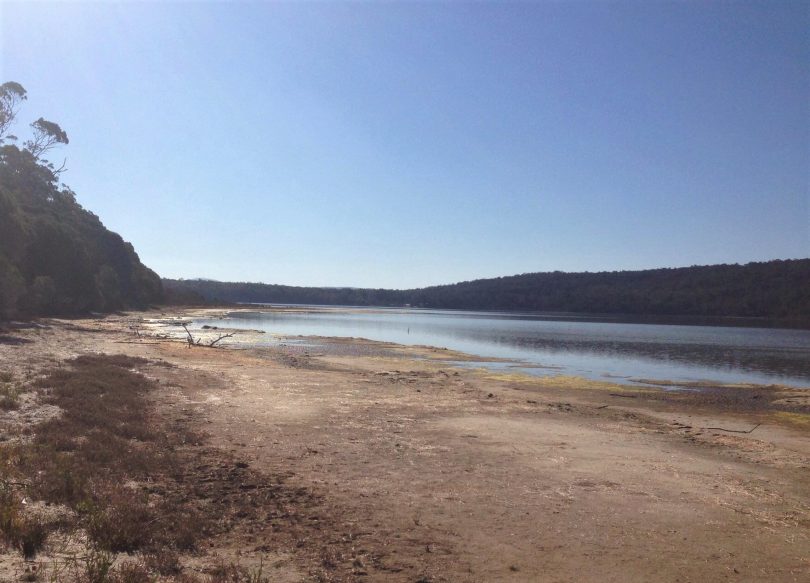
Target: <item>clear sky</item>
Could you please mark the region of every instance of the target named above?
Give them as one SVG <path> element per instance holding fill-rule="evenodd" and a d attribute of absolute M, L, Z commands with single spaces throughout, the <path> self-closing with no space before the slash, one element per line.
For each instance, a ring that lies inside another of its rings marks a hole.
<path fill-rule="evenodd" d="M 769 1 L 761 3 L 711 2 L 420 2 L 416 3 L 0 2 L 0 79 L 19 81 L 30 95 L 19 117 L 27 123 L 41 116 L 62 124 L 72 142 L 54 157 L 67 157 L 65 180 L 84 205 L 133 244 L 144 262 L 163 276 L 329 286 L 408 287 L 527 272 L 630 269 L 810 257 L 810 3 Z"/>

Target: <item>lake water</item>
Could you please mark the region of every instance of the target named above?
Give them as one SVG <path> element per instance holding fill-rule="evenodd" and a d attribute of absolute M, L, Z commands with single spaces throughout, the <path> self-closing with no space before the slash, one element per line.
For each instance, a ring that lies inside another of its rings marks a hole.
<path fill-rule="evenodd" d="M 279 342 L 279 337 L 300 336 L 325 336 L 352 337 L 403 344 L 442 347 L 484 357 L 514 359 L 517 363 L 484 363 L 480 365 L 495 368 L 507 367 L 538 375 L 576 375 L 592 379 L 631 382 L 635 379 L 663 379 L 684 382 L 696 381 L 739 382 L 764 384 L 777 383 L 810 389 L 810 330 L 636 323 L 609 321 L 573 315 L 569 316 L 406 309 L 318 308 L 310 311 L 234 312 L 226 320 L 196 320 L 194 324 L 265 330 L 269 334 L 266 342 Z"/>

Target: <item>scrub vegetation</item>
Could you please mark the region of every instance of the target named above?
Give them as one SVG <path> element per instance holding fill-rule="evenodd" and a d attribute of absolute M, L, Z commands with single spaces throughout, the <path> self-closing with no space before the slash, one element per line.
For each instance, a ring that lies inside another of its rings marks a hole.
<path fill-rule="evenodd" d="M 132 368 L 145 366 L 145 359 L 122 356 L 83 356 L 49 372 L 35 383 L 43 401 L 60 409 L 61 414 L 30 429 L 33 433 L 15 445 L 7 444 L 0 451 L 5 472 L 0 483 L 0 539 L 30 560 L 34 559 L 51 537 L 86 535 L 87 550 L 61 567 L 50 565 L 50 571 L 28 573 L 31 580 L 71 581 L 78 583 L 116 583 L 164 580 L 198 581 L 192 574 L 183 574 L 177 556 L 195 551 L 201 540 L 223 529 L 222 512 L 201 512 L 194 498 L 188 496 L 182 448 L 190 439 L 197 443 L 201 436 L 163 427 L 153 419 L 147 396 L 154 383 Z M 235 566 L 224 566 L 213 570 L 209 581 L 259 581 L 255 574 Z M 28 508 L 30 500 L 48 504 L 38 510 Z M 120 553 L 133 555 L 129 560 L 115 560 Z"/>
<path fill-rule="evenodd" d="M 150 381 L 130 368 L 145 363 L 143 359 L 127 357 L 84 356 L 72 361 L 69 366 L 52 370 L 36 383 L 44 402 L 59 407 L 61 414 L 30 429 L 34 434 L 16 445 L 3 448 L 4 466 L 10 470 L 0 485 L 0 531 L 8 544 L 18 548 L 28 559 L 35 556 L 52 532 L 82 528 L 85 532 L 93 549 L 108 553 L 142 551 L 150 553 L 168 549 L 177 551 L 192 550 L 198 537 L 206 532 L 206 523 L 195 510 L 170 495 L 157 498 L 135 485 L 164 476 L 171 479 L 177 436 L 161 432 L 151 423 L 146 395 L 152 386 Z M 23 499 L 33 500 L 68 509 L 56 519 L 23 512 Z"/>
<path fill-rule="evenodd" d="M 34 376 L 27 389 L 35 391 L 39 406 L 49 406 L 58 413 L 35 424 L 21 423 L 14 432 L 6 426 L 0 450 L 0 545 L 13 552 L 27 570 L 22 580 L 75 583 L 136 583 L 145 582 L 210 583 L 260 583 L 267 580 L 261 560 L 245 565 L 239 561 L 241 551 L 265 552 L 276 548 L 295 548 L 307 558 L 302 559 L 313 580 L 335 582 L 351 580 L 346 573 L 352 568 L 329 559 L 338 552 L 348 554 L 349 541 L 325 548 L 315 535 L 333 528 L 331 521 L 321 516 L 321 500 L 309 490 L 286 484 L 286 476 L 270 476 L 252 469 L 248 462 L 207 444 L 207 437 L 187 418 L 156 407 L 158 383 L 150 377 L 172 374 L 172 365 L 135 356 L 95 354 L 76 357 Z M 239 549 L 230 559 L 209 551 L 213 549 Z M 243 545 L 261 539 L 266 546 Z"/>

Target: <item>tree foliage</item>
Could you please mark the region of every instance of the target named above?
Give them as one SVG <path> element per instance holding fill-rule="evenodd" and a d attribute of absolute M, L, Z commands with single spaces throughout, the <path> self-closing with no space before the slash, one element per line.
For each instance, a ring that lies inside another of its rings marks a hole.
<path fill-rule="evenodd" d="M 198 293 L 207 299 L 231 302 L 318 304 L 322 305 L 409 306 L 427 308 L 485 310 L 517 310 L 521 311 L 670 316 L 767 318 L 800 320 L 810 324 L 810 259 L 802 259 L 731 265 L 720 265 L 633 271 L 590 273 L 534 273 L 407 290 L 393 290 L 346 288 L 313 288 L 251 283 L 229 283 L 206 280 L 163 280 L 168 293 Z"/>
<path fill-rule="evenodd" d="M 27 92 L 19 83 L 13 82 L 7 82 L 0 85 L 0 140 L 6 139 L 8 131 L 14 122 L 20 103 L 27 99 Z"/>
<path fill-rule="evenodd" d="M 70 143 L 66 133 L 57 123 L 46 120 L 41 117 L 30 125 L 33 134 L 31 139 L 25 141 L 25 147 L 35 158 L 39 159 L 47 152 L 57 145 L 65 145 Z"/>
<path fill-rule="evenodd" d="M 27 315 L 70 314 L 144 306 L 162 299 L 162 287 L 159 277 L 141 263 L 133 248 L 118 235 L 106 229 L 97 216 L 81 207 L 72 191 L 59 183 L 59 171 L 41 157 L 55 146 L 68 143 L 68 137 L 59 125 L 40 118 L 32 124 L 33 135 L 21 148 L 11 143 L 7 132 L 17 112 L 17 106 L 25 97 L 25 90 L 18 84 L 11 82 L 0 86 L 0 216 L 0 319 Z"/>

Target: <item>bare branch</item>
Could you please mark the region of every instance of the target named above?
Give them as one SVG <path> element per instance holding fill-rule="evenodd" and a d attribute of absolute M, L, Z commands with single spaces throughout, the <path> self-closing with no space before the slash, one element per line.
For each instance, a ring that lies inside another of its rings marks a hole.
<path fill-rule="evenodd" d="M 222 340 L 227 338 L 232 337 L 235 335 L 235 331 L 234 333 L 224 334 L 219 336 L 219 337 L 208 344 L 209 347 L 215 347 L 213 346 Z"/>
<path fill-rule="evenodd" d="M 181 325 L 186 332 L 188 337 L 187 340 L 189 348 L 195 345 L 195 341 L 192 335 L 188 329 L 186 324 L 185 323 L 181 323 Z M 197 341 L 197 344 L 199 344 L 199 341 Z"/>
<path fill-rule="evenodd" d="M 718 430 L 726 432 L 736 433 L 749 434 L 751 433 L 761 425 L 761 423 L 759 423 L 749 430 L 740 430 L 728 429 L 720 427 L 704 427 L 701 429 L 708 430 Z"/>
<path fill-rule="evenodd" d="M 62 163 L 60 167 L 55 169 L 52 171 L 54 175 L 59 176 L 62 172 L 66 171 L 66 158 L 64 158 Z"/>
<path fill-rule="evenodd" d="M 223 340 L 234 336 L 236 332 L 226 334 L 222 334 L 217 338 L 211 341 L 205 345 L 202 344 L 202 338 L 195 339 L 189 330 L 186 323 L 181 323 L 180 325 L 185 331 L 187 335 L 187 342 L 189 347 L 196 346 L 211 347 L 215 347 L 216 344 Z"/>
<path fill-rule="evenodd" d="M 25 147 L 35 158 L 39 159 L 48 151 L 57 145 L 62 144 L 68 144 L 69 140 L 66 133 L 57 123 L 46 120 L 41 117 L 30 125 L 33 131 L 33 137 L 25 142 Z"/>

